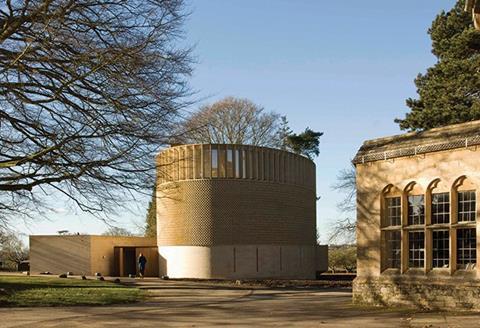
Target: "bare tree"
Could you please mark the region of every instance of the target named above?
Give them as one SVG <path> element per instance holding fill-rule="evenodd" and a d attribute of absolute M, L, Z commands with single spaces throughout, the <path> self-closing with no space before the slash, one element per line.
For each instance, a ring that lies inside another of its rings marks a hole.
<path fill-rule="evenodd" d="M 330 241 L 342 240 L 348 242 L 352 242 L 355 240 L 356 224 L 355 214 L 356 206 L 356 175 L 355 168 L 353 165 L 348 169 L 342 169 L 337 177 L 337 182 L 332 187 L 332 189 L 344 194 L 343 200 L 337 204 L 339 210 L 345 217 L 336 221 L 333 226 L 329 237 Z"/>
<path fill-rule="evenodd" d="M 121 227 L 112 226 L 106 230 L 102 235 L 107 236 L 125 236 L 129 237 L 131 236 L 135 236 L 135 234 L 126 229 Z"/>
<path fill-rule="evenodd" d="M 42 209 L 42 197 L 58 191 L 83 210 L 94 213 L 111 210 L 123 204 L 123 200 L 135 191 L 150 191 L 155 171 L 153 156 L 171 137 L 181 109 L 186 105 L 186 98 L 189 94 L 186 79 L 191 72 L 190 50 L 177 47 L 176 42 L 181 37 L 185 11 L 183 0 L 46 0 L 24 1 L 5 1 L 0 7 L 0 217 L 4 221 L 12 214 L 28 214 L 37 207 Z"/>
<path fill-rule="evenodd" d="M 188 143 L 218 143 L 245 144 L 274 147 L 280 148 L 282 142 L 279 135 L 280 121 L 280 116 L 273 112 L 266 112 L 263 108 L 247 99 L 241 99 L 232 97 L 228 97 L 213 104 L 204 106 L 190 116 L 183 127 L 186 132 L 181 137 L 181 142 Z"/>
<path fill-rule="evenodd" d="M 20 239 L 15 234 L 11 233 L 3 233 L 0 237 L 0 258 L 5 262 L 7 267 L 11 269 L 15 268 L 23 261 L 28 259 L 29 254 L 28 249 Z"/>
<path fill-rule="evenodd" d="M 353 272 L 356 268 L 356 263 L 357 253 L 356 246 L 352 245 L 341 245 L 339 246 L 333 246 L 329 247 L 328 262 L 329 269 L 334 273 L 340 270 L 344 270 L 347 272 Z"/>
<path fill-rule="evenodd" d="M 355 167 L 352 165 L 350 168 L 341 170 L 337 177 L 337 182 L 331 187 L 335 190 L 345 195 L 341 202 L 336 205 L 342 212 L 348 213 L 356 210 L 356 174 Z"/>

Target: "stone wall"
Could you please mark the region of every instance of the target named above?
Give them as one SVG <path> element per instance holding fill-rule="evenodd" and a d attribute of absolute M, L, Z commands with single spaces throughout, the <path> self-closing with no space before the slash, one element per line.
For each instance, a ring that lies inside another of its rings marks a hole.
<path fill-rule="evenodd" d="M 480 149 L 476 147 L 470 147 L 452 150 L 390 160 L 356 165 L 357 176 L 357 272 L 359 277 L 379 277 L 383 271 L 381 251 L 385 248 L 382 242 L 382 199 L 387 196 L 401 196 L 403 205 L 402 212 L 402 229 L 408 228 L 406 222 L 406 197 L 410 194 L 432 195 L 432 193 L 449 192 L 451 201 L 451 221 L 455 224 L 456 212 L 456 192 L 463 190 L 476 190 L 477 207 L 476 212 L 476 222 L 470 223 L 477 227 L 477 250 L 480 245 L 480 205 Z M 402 273 L 406 273 L 408 269 L 407 247 L 403 247 L 402 268 Z M 450 263 L 451 274 L 455 273 L 455 251 L 453 251 Z M 427 231 L 436 227 L 432 225 L 425 225 L 421 228 Z M 430 254 L 431 246 L 429 243 L 426 247 L 426 254 Z M 477 263 L 480 263 L 480 252 L 477 252 Z M 480 265 L 477 265 L 476 270 L 480 277 Z M 428 273 L 430 269 L 427 265 L 423 273 Z M 413 185 L 415 190 L 409 192 L 408 188 Z M 429 214 L 427 212 L 424 219 L 428 222 Z M 430 207 L 426 204 L 425 209 L 429 211 Z"/>
<path fill-rule="evenodd" d="M 394 306 L 413 307 L 417 309 L 438 310 L 446 309 L 453 310 L 465 309 L 480 310 L 480 281 L 470 281 L 460 278 L 433 279 L 428 277 L 420 277 L 408 278 L 397 276 L 393 277 L 365 278 L 357 277 L 353 283 L 353 302 L 356 304 L 393 307 Z"/>
<path fill-rule="evenodd" d="M 354 299 L 356 303 L 383 305 L 410 305 L 429 308 L 477 308 L 480 285 L 480 204 L 480 147 L 464 142 L 454 149 L 431 152 L 393 158 L 386 156 L 381 159 L 369 162 L 356 161 L 357 207 L 357 278 L 353 287 Z M 473 133 L 477 136 L 480 121 L 419 133 L 413 133 L 365 142 L 359 152 L 360 156 L 382 151 L 386 152 L 406 146 L 418 149 L 431 142 L 439 143 Z M 457 260 L 457 232 L 466 228 L 476 230 L 476 259 L 465 268 Z M 433 259 L 434 253 L 433 232 L 443 230 L 449 232 L 448 261 L 443 267 L 434 268 Z M 458 194 L 467 191 L 474 192 L 476 201 L 475 220 L 460 222 L 458 218 Z M 449 194 L 449 219 L 447 224 L 432 221 L 432 195 L 440 193 Z M 422 232 L 424 236 L 423 253 L 423 264 L 420 268 L 410 264 L 409 235 L 411 231 Z M 408 214 L 408 196 L 424 195 L 424 222 L 420 224 L 409 223 Z M 393 231 L 400 233 L 400 264 L 392 265 L 388 259 L 388 235 Z M 386 200 L 392 197 L 401 199 L 400 224 L 388 224 Z"/>

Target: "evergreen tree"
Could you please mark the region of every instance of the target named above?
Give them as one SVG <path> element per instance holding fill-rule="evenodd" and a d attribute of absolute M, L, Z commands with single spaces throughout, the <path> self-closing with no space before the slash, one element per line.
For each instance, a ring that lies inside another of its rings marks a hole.
<path fill-rule="evenodd" d="M 278 141 L 279 143 L 278 148 L 284 150 L 288 150 L 288 136 L 292 134 L 294 132 L 290 129 L 287 117 L 288 116 L 281 116 L 280 118 L 280 122 L 278 132 Z"/>
<path fill-rule="evenodd" d="M 458 0 L 454 8 L 447 12 L 443 11 L 437 16 L 428 32 L 432 41 L 432 52 L 437 58 L 437 63 L 424 74 L 419 74 L 415 81 L 417 87 L 418 99 L 407 99 L 406 103 L 411 110 L 404 118 L 395 120 L 403 130 L 423 130 L 458 123 L 480 119 L 480 33 L 474 29 L 470 13 L 464 12 L 465 0 Z"/>
<path fill-rule="evenodd" d="M 148 207 L 146 218 L 145 233 L 145 237 L 156 237 L 157 233 L 156 220 L 156 196 L 155 189 L 156 191 L 156 186 L 154 186 L 151 200 Z"/>
<path fill-rule="evenodd" d="M 316 132 L 307 127 L 303 133 L 297 134 L 291 134 L 287 136 L 288 149 L 298 154 L 304 155 L 311 159 L 315 156 L 319 156 L 319 150 L 320 138 L 323 134 L 323 132 Z"/>

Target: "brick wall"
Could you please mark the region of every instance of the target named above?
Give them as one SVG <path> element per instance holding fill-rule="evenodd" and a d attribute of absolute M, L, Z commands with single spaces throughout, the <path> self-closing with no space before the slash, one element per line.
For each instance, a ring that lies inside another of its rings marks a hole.
<path fill-rule="evenodd" d="M 306 157 L 275 149 L 240 145 L 185 145 L 170 148 L 160 153 L 157 159 L 158 164 L 157 215 L 158 244 L 168 246 L 257 245 L 316 245 L 316 211 L 315 164 Z M 212 177 L 212 162 L 219 166 L 216 177 Z M 214 150 L 216 155 L 212 156 Z"/>
<path fill-rule="evenodd" d="M 158 214 L 157 224 L 159 245 L 182 245 L 201 246 L 243 244 L 315 245 L 316 232 L 315 193 L 311 190 L 298 186 L 265 182 L 234 180 L 210 180 L 180 181 L 173 186 L 160 186 L 157 207 Z"/>

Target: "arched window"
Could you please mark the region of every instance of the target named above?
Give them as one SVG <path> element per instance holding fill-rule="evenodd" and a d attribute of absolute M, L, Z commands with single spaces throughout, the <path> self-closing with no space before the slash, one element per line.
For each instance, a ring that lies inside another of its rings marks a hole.
<path fill-rule="evenodd" d="M 383 189 L 382 194 L 382 223 L 383 229 L 382 233 L 384 244 L 382 258 L 382 265 L 383 269 L 401 269 L 401 239 L 402 213 L 401 190 L 390 184 Z"/>
<path fill-rule="evenodd" d="M 425 193 L 419 184 L 415 182 L 410 182 L 405 189 L 406 198 L 407 202 L 407 225 L 425 225 Z"/>
<path fill-rule="evenodd" d="M 427 270 L 434 268 L 449 268 L 450 264 L 450 232 L 449 225 L 450 221 L 451 203 L 449 186 L 443 181 L 437 178 L 432 181 L 427 188 L 427 193 L 426 197 L 428 210 L 427 217 L 427 225 L 431 225 L 432 229 L 428 229 L 426 239 L 427 243 L 428 257 Z"/>
<path fill-rule="evenodd" d="M 452 193 L 456 199 L 455 199 L 453 215 L 453 223 L 457 223 L 456 227 L 453 229 L 452 238 L 455 238 L 456 249 L 455 256 L 455 260 L 456 268 L 462 270 L 471 270 L 475 269 L 477 260 L 477 252 L 476 248 L 477 244 L 476 228 L 477 204 L 476 188 L 473 182 L 465 176 L 461 176 L 455 180 L 452 186 Z"/>

